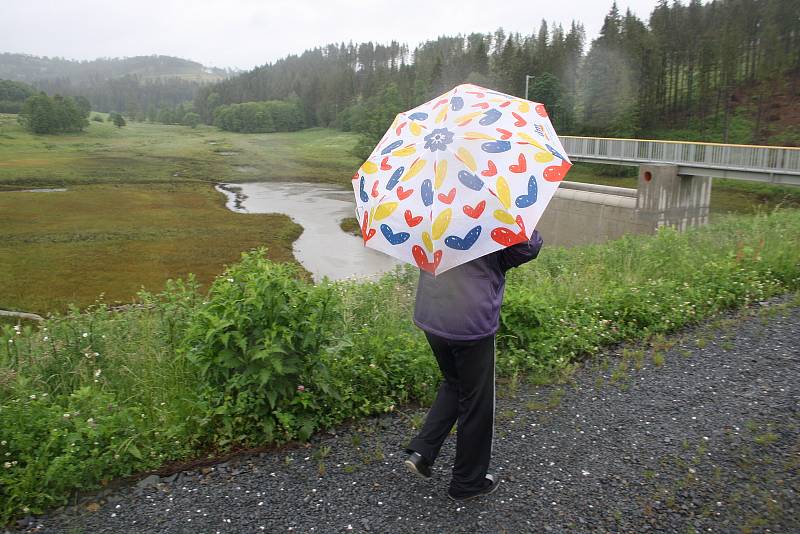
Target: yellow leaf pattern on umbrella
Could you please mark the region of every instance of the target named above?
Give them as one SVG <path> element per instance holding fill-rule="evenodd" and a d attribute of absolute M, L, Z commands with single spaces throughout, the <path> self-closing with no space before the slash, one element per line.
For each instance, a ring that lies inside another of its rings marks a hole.
<path fill-rule="evenodd" d="M 422 159 L 417 159 L 410 167 L 403 177 L 402 177 L 401 181 L 405 182 L 411 179 L 415 176 L 424 168 L 426 164 L 426 160 Z"/>
<path fill-rule="evenodd" d="M 389 202 L 378 205 L 375 211 L 374 215 L 374 219 L 379 221 L 385 219 L 394 212 L 400 202 Z"/>
<path fill-rule="evenodd" d="M 373 162 L 369 161 L 365 161 L 363 165 L 362 166 L 362 170 L 367 174 L 372 174 L 378 171 L 378 166 Z"/>
<path fill-rule="evenodd" d="M 450 223 L 451 218 L 452 214 L 452 209 L 447 208 L 438 215 L 432 226 L 432 231 L 433 239 L 439 240 L 446 230 Z"/>
<path fill-rule="evenodd" d="M 406 156 L 414 154 L 416 151 L 416 147 L 413 145 L 408 145 L 406 147 L 392 151 L 392 155 L 398 157 Z"/>
<path fill-rule="evenodd" d="M 514 224 L 515 220 L 511 214 L 504 210 L 495 210 L 493 214 L 496 219 L 506 224 Z"/>
<path fill-rule="evenodd" d="M 446 176 L 448 164 L 446 160 L 442 160 L 435 164 L 435 188 L 438 190 L 441 186 Z"/>
<path fill-rule="evenodd" d="M 463 137 L 466 139 L 474 140 L 474 139 L 495 140 L 495 137 L 484 133 L 478 132 L 466 132 Z"/>
<path fill-rule="evenodd" d="M 522 132 L 517 132 L 517 135 L 530 144 L 542 151 L 549 152 L 542 145 L 537 142 L 534 138 L 527 134 Z"/>
<path fill-rule="evenodd" d="M 473 172 L 475 172 L 477 168 L 475 160 L 471 153 L 463 147 L 459 147 L 457 151 L 457 157 Z"/>
<path fill-rule="evenodd" d="M 418 136 L 422 133 L 422 128 L 419 124 L 415 122 L 411 122 L 410 126 L 410 130 L 413 135 Z"/>
<path fill-rule="evenodd" d="M 475 118 L 481 115 L 484 112 L 472 112 L 461 116 L 456 119 L 456 123 L 459 127 L 467 124 Z"/>
<path fill-rule="evenodd" d="M 510 190 L 508 184 L 506 180 L 503 176 L 500 176 L 497 181 L 497 186 L 496 186 L 498 198 L 506 209 L 510 209 L 509 208 L 511 204 L 510 195 Z"/>
<path fill-rule="evenodd" d="M 422 235 L 422 240 L 426 248 L 429 252 L 433 252 L 434 249 L 430 234 L 427 232 L 423 232 Z"/>

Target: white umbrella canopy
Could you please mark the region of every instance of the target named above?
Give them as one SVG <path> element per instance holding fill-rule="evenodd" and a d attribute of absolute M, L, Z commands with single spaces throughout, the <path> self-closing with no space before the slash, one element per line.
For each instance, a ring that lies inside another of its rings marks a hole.
<path fill-rule="evenodd" d="M 357 217 L 360 222 L 365 245 L 417 266 L 435 275 L 472 260 L 529 238 L 559 184 L 571 166 L 543 105 L 471 84 L 463 84 L 416 108 L 399 114 L 380 142 L 353 177 Z"/>

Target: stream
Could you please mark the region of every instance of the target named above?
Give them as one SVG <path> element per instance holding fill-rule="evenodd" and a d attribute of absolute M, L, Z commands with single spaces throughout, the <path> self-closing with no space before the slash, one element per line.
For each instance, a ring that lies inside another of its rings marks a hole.
<path fill-rule="evenodd" d="M 227 196 L 226 208 L 238 213 L 279 213 L 288 215 L 295 222 L 303 227 L 303 232 L 293 245 L 294 256 L 313 276 L 315 281 L 320 281 L 325 277 L 334 280 L 353 278 L 376 278 L 386 272 L 394 269 L 400 262 L 384 254 L 365 247 L 361 238 L 345 233 L 338 224 L 347 217 L 354 217 L 355 201 L 352 190 L 321 184 L 298 182 L 256 182 L 239 184 L 231 183 L 217 185 L 217 190 Z"/>

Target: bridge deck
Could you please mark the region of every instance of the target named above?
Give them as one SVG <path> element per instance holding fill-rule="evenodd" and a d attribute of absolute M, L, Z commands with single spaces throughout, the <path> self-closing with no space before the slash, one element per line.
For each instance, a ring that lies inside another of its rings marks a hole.
<path fill-rule="evenodd" d="M 563 136 L 559 138 L 571 160 L 576 161 L 625 165 L 654 164 L 666 164 L 677 165 L 679 174 L 716 177 L 796 185 L 800 185 L 800 148 L 650 140 Z"/>

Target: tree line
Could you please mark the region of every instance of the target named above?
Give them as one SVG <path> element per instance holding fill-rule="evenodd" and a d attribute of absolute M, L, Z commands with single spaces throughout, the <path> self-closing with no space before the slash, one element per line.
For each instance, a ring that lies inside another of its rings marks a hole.
<path fill-rule="evenodd" d="M 49 134 L 82 131 L 88 124 L 88 120 L 91 110 L 90 104 L 86 98 L 80 96 L 75 98 L 56 95 L 52 97 L 42 93 L 27 97 L 18 115 L 18 122 L 36 134 Z"/>
<path fill-rule="evenodd" d="M 0 78 L 31 84 L 39 91 L 67 96 L 85 96 L 91 101 L 95 110 L 106 112 L 117 111 L 139 120 L 145 120 L 147 111 L 151 106 L 157 108 L 177 105 L 194 98 L 198 88 L 204 84 L 220 80 L 233 72 L 215 68 L 208 68 L 196 62 L 168 56 L 140 56 L 128 58 L 102 58 L 90 61 L 77 61 L 20 54 L 0 53 Z"/>
<path fill-rule="evenodd" d="M 583 24 L 575 20 L 567 28 L 542 21 L 537 31 L 526 34 L 499 31 L 437 38 L 412 49 L 398 42 L 333 44 L 294 55 L 199 89 L 193 106 L 204 122 L 213 123 L 215 110 L 220 106 L 255 101 L 296 99 L 300 103 L 307 126 L 334 126 L 361 131 L 370 136 L 384 132 L 395 112 L 421 103 L 462 82 L 472 82 L 524 97 L 526 75 L 532 76 L 528 98 L 544 102 L 559 132 L 575 134 L 634 136 L 662 126 L 727 129 L 737 89 L 747 84 L 759 87 L 759 106 L 766 106 L 771 96 L 783 90 L 787 73 L 800 73 L 800 3 L 795 0 L 716 0 L 708 3 L 659 0 L 646 22 L 629 11 L 622 14 L 614 2 L 606 16 L 599 36 L 586 47 Z"/>
<path fill-rule="evenodd" d="M 29 97 L 37 94 L 36 89 L 29 85 L 21 82 L 0 79 L 0 113 L 6 113 L 15 114 L 20 112 L 25 101 Z"/>
<path fill-rule="evenodd" d="M 304 117 L 301 108 L 297 102 L 277 101 L 263 101 L 219 106 L 215 109 L 213 124 L 224 130 L 246 133 L 263 133 L 296 131 L 305 127 Z"/>

